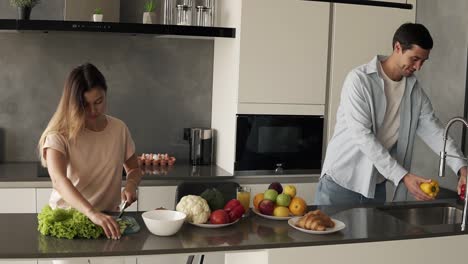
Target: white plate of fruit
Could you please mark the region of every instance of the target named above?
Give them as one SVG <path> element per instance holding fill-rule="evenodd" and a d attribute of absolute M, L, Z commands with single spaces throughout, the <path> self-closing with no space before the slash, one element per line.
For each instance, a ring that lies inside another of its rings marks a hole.
<path fill-rule="evenodd" d="M 302 216 L 307 210 L 306 202 L 301 198 L 297 196 L 297 192 L 294 185 L 285 185 L 284 187 L 278 182 L 274 182 L 269 185 L 269 188 L 262 193 L 257 193 L 254 197 L 253 201 L 254 207 L 252 211 L 256 214 L 262 217 L 273 220 L 288 220 L 295 216 Z"/>

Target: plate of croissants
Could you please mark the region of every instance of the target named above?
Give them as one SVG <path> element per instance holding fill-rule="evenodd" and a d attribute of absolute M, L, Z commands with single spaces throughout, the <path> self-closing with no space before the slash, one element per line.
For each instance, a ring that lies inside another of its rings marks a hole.
<path fill-rule="evenodd" d="M 288 220 L 288 224 L 292 227 L 298 230 L 306 233 L 315 234 L 327 234 L 336 232 L 341 230 L 345 228 L 345 224 L 339 220 L 330 218 L 329 216 L 319 210 L 315 210 L 307 213 L 301 217 L 295 217 Z"/>

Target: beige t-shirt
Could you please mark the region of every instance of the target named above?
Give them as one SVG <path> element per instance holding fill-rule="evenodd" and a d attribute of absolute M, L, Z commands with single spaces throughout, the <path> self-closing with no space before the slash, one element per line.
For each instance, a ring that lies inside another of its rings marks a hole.
<path fill-rule="evenodd" d="M 103 211 L 117 211 L 121 198 L 121 186 L 123 167 L 124 162 L 130 158 L 135 152 L 135 146 L 127 126 L 120 120 L 110 116 L 106 116 L 108 123 L 104 130 L 98 132 L 87 129 L 83 130 L 77 137 L 75 142 L 71 143 L 61 135 L 57 134 L 51 134 L 47 136 L 43 148 L 43 156 L 45 153 L 45 149 L 50 148 L 57 150 L 64 154 L 68 160 L 67 171 L 67 177 L 81 194 L 98 210 Z M 58 191 L 54 189 L 50 197 L 49 203 L 52 208 L 71 208 L 62 198 Z"/>

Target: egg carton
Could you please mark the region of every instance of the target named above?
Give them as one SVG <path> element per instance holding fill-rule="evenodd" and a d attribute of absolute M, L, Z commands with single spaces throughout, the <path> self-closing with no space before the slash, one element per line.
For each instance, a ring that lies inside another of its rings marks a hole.
<path fill-rule="evenodd" d="M 176 158 L 172 156 L 169 156 L 167 153 L 163 154 L 159 153 L 155 154 L 151 153 L 143 153 L 138 157 L 138 161 L 139 165 L 146 165 L 163 166 L 167 166 L 165 165 L 171 166 L 175 164 Z"/>

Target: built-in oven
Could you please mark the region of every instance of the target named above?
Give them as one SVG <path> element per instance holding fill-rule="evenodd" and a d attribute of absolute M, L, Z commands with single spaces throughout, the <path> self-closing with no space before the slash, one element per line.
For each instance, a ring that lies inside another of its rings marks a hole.
<path fill-rule="evenodd" d="M 289 174 L 290 173 L 320 173 L 322 161 L 322 148 L 323 142 L 324 120 L 323 116 L 285 115 L 251 115 L 239 114 L 237 117 L 236 142 L 235 175 L 251 175 L 269 173 Z"/>

